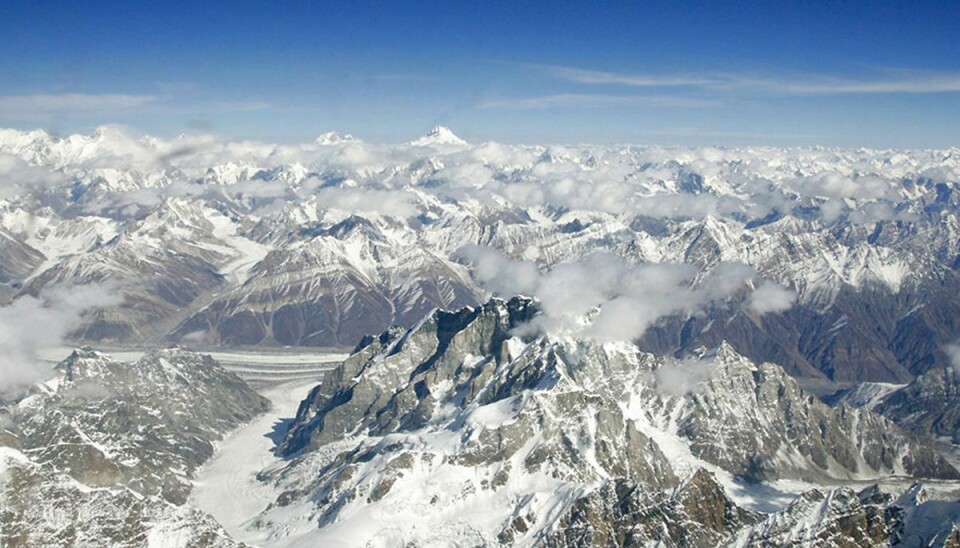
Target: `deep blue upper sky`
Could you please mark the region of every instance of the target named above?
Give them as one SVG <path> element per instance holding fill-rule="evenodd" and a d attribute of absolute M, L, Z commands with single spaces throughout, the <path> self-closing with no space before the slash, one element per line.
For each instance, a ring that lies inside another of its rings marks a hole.
<path fill-rule="evenodd" d="M 351 133 L 371 142 L 403 142 L 441 123 L 471 141 L 719 144 L 830 145 L 916 148 L 960 145 L 960 1 L 920 2 L 680 2 L 538 3 L 514 2 L 198 2 L 194 5 L 165 2 L 0 2 L 0 126 L 74 132 L 109 123 L 127 124 L 138 131 L 168 136 L 185 131 L 277 141 L 303 141 L 329 130 Z"/>

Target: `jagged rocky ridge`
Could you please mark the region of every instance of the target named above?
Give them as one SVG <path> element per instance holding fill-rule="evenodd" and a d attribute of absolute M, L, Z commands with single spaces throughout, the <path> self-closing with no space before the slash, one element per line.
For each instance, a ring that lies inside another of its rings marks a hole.
<path fill-rule="evenodd" d="M 54 471 L 50 465 L 41 465 L 31 461 L 26 455 L 8 447 L 0 446 L 0 545 L 7 547 L 61 547 L 70 546 L 135 548 L 158 546 L 185 548 L 239 548 L 245 545 L 234 542 L 212 518 L 188 506 L 176 505 L 158 496 L 145 496 L 125 487 L 90 487 L 65 474 Z"/>
<path fill-rule="evenodd" d="M 960 445 L 960 374 L 953 368 L 937 368 L 919 376 L 906 385 L 885 385 L 873 383 L 864 383 L 828 396 L 825 401 L 832 404 L 844 403 L 852 406 L 869 408 L 886 417 L 917 436 L 929 439 L 941 439 L 954 445 Z"/>
<path fill-rule="evenodd" d="M 909 546 L 952 547 L 960 545 L 960 501 L 952 502 L 928 500 L 923 485 L 916 483 L 901 493 L 889 493 L 873 485 L 858 492 L 848 488 L 808 491 L 802 494 L 785 509 L 768 517 L 739 536 L 736 544 L 740 546 Z"/>
<path fill-rule="evenodd" d="M 366 340 L 342 366 L 328 373 L 300 406 L 297 417 L 278 451 L 289 459 L 286 466 L 261 474 L 282 492 L 255 523 L 275 542 L 327 541 L 425 543 L 440 539 L 466 544 L 529 545 L 548 541 L 558 545 L 632 544 L 629 539 L 661 540 L 668 545 L 722 545 L 754 530 L 766 536 L 765 516 L 738 506 L 715 481 L 741 487 L 787 478 L 826 483 L 901 474 L 924 477 L 960 479 L 954 467 L 881 416 L 843 406 L 834 409 L 802 391 L 782 369 L 772 364 L 755 365 L 725 345 L 690 361 L 652 356 L 627 343 L 600 343 L 541 335 L 516 336 L 538 311 L 532 300 L 517 298 L 454 312 L 435 312 L 410 331 L 394 330 Z M 711 501 L 709 505 L 692 509 L 690 496 Z"/>
<path fill-rule="evenodd" d="M 134 546 L 238 547 L 211 517 L 184 505 L 195 469 L 213 454 L 214 442 L 232 429 L 266 410 L 268 402 L 209 357 L 174 349 L 150 351 L 135 363 L 120 362 L 89 349 L 79 349 L 57 366 L 55 377 L 38 385 L 31 394 L 0 411 L 0 537 L 4 546 Z"/>
<path fill-rule="evenodd" d="M 494 143 L 464 144 L 443 127 L 415 145 L 379 146 L 329 135 L 310 145 L 281 146 L 258 143 L 220 143 L 202 138 L 132 139 L 108 127 L 89 134 L 60 138 L 41 132 L 0 131 L 0 153 L 11 157 L 0 214 L 0 299 L 40 293 L 58 285 L 118 281 L 124 302 L 92 315 L 79 335 L 91 340 L 140 342 L 168 338 L 217 344 L 352 345 L 365 333 L 378 332 L 395 323 L 410 326 L 432 307 L 455 308 L 483 301 L 485 293 L 456 255 L 463 245 L 481 244 L 546 268 L 602 250 L 631 262 L 684 262 L 708 272 L 722 262 L 742 262 L 799 294 L 796 307 L 758 316 L 736 302 L 666 319 L 649 331 L 640 346 L 655 353 L 689 352 L 725 341 L 755 362 L 771 361 L 811 383 L 909 382 L 914 376 L 948 364 L 942 346 L 960 338 L 958 151 L 893 151 L 802 149 L 666 149 L 655 147 L 511 147 Z"/>
<path fill-rule="evenodd" d="M 70 474 L 82 483 L 92 486 L 124 485 L 143 494 L 158 494 L 175 503 L 185 502 L 193 470 L 213 454 L 213 443 L 226 432 L 267 410 L 268 402 L 249 388 L 235 375 L 223 369 L 210 357 L 177 350 L 155 350 L 133 363 L 115 361 L 107 355 L 88 349 L 79 349 L 57 366 L 57 376 L 41 385 L 35 392 L 8 409 L 8 416 L 14 427 L 17 446 L 34 460 Z"/>
<path fill-rule="evenodd" d="M 886 396 L 874 409 L 909 431 L 934 437 L 943 437 L 956 445 L 960 445 L 960 374 L 953 368 L 933 369 L 918 377 L 905 387 Z"/>
<path fill-rule="evenodd" d="M 651 493 L 641 485 L 623 481 L 609 483 L 573 504 L 554 532 L 546 535 L 544 545 L 555 547 L 596 546 L 635 546 L 653 544 L 660 546 L 714 546 L 765 547 L 794 546 L 817 547 L 910 546 L 953 547 L 960 544 L 960 501 L 951 503 L 927 500 L 922 485 L 914 484 L 903 493 L 892 494 L 873 486 L 857 492 L 849 488 L 823 490 L 813 489 L 802 493 L 783 510 L 768 515 L 743 509 L 726 496 L 723 489 L 710 474 L 700 470 L 667 495 Z"/>

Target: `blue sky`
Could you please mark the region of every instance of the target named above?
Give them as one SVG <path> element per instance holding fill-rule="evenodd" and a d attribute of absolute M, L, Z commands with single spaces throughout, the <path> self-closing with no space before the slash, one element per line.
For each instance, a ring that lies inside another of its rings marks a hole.
<path fill-rule="evenodd" d="M 960 146 L 960 1 L 936 2 L 615 2 L 601 3 L 481 2 L 202 2 L 192 5 L 165 2 L 0 2 L 0 126 L 70 133 L 109 123 L 129 125 L 136 131 L 166 136 L 188 131 L 283 142 L 305 141 L 332 129 L 375 142 L 401 142 L 442 123 L 470 141 L 704 144 L 821 145 L 919 148 Z"/>

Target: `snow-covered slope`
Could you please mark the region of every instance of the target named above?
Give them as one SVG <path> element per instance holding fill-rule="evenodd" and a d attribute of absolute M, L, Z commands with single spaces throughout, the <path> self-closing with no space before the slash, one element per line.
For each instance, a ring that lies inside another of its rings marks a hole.
<path fill-rule="evenodd" d="M 107 546 L 129 548 L 157 547 L 168 548 L 237 548 L 244 546 L 233 541 L 214 519 L 188 506 L 178 506 L 158 496 L 144 496 L 124 486 L 91 487 L 51 468 L 31 462 L 30 458 L 16 450 L 0 445 L 0 530 L 0 544 L 9 547 Z"/>
<path fill-rule="evenodd" d="M 469 144 L 442 127 L 410 143 L 387 147 L 329 133 L 305 144 L 229 143 L 206 137 L 134 138 L 115 128 L 100 128 L 86 136 L 0 130 L 0 303 L 20 298 L 55 317 L 59 306 L 80 317 L 75 338 L 106 342 L 352 347 L 366 335 L 356 354 L 326 376 L 304 401 L 289 432 L 277 427 L 277 455 L 252 455 L 261 469 L 256 489 L 274 504 L 237 508 L 229 526 L 260 543 L 341 542 L 583 545 L 637 541 L 668 545 L 896 542 L 946 543 L 957 536 L 950 503 L 838 489 L 837 485 L 900 476 L 954 477 L 956 471 L 913 433 L 956 441 L 955 378 L 949 375 L 947 345 L 960 338 L 960 150 L 740 149 Z M 160 529 L 159 543 L 230 545 L 220 528 L 184 507 L 193 475 L 224 433 L 267 405 L 236 378 L 202 359 L 176 352 L 150 352 L 135 367 L 82 351 L 60 368 L 57 378 L 0 417 L 0 443 L 7 446 L 3 498 L 15 511 L 0 518 L 54 538 L 64 521 L 84 521 L 76 533 L 138 543 Z M 849 405 L 827 406 L 799 387 L 845 388 L 865 380 L 876 384 L 849 391 Z M 488 302 L 487 296 L 519 293 L 540 299 Z M 114 518 L 124 533 L 111 536 L 98 526 Z M 5 340 L 24 356 L 37 343 Z M 254 437 L 250 451 L 269 450 L 267 438 Z M 105 290 L 117 298 L 73 303 Z"/>
<path fill-rule="evenodd" d="M 751 491 L 751 482 L 783 482 L 789 479 L 822 482 L 874 479 L 893 474 L 927 477 L 960 478 L 944 459 L 877 415 L 848 408 L 833 409 L 803 391 L 776 365 L 753 365 L 726 345 L 693 361 L 654 357 L 627 343 L 600 343 L 542 336 L 521 339 L 511 334 L 539 313 L 531 301 L 517 298 L 451 313 L 437 312 L 409 331 L 392 331 L 367 340 L 350 359 L 327 374 L 303 402 L 278 452 L 288 460 L 273 465 L 258 476 L 279 493 L 273 505 L 248 522 L 249 534 L 270 545 L 291 546 L 309 542 L 335 545 L 460 543 L 535 545 L 563 530 L 585 498 L 600 496 L 604 504 L 615 504 L 618 485 L 639 485 L 646 504 L 673 504 L 668 496 L 708 471 L 731 491 Z M 743 516 L 711 538 L 718 542 L 760 519 L 744 509 Z M 737 506 L 719 486 L 722 508 Z"/>
<path fill-rule="evenodd" d="M 449 128 L 442 126 L 436 126 L 423 136 L 410 142 L 410 145 L 414 146 L 465 145 L 468 143 L 457 136 Z"/>
<path fill-rule="evenodd" d="M 208 513 L 229 532 L 233 538 L 258 544 L 255 537 L 245 530 L 246 522 L 268 507 L 275 500 L 277 493 L 270 485 L 258 480 L 258 475 L 265 469 L 275 466 L 280 459 L 273 452 L 276 443 L 296 411 L 302 397 L 315 384 L 315 380 L 306 382 L 302 380 L 282 383 L 263 392 L 264 396 L 272 402 L 268 412 L 228 435 L 218 446 L 215 455 L 198 470 L 188 502 L 192 506 Z"/>
<path fill-rule="evenodd" d="M 0 543 L 4 546 L 103 546 L 191 548 L 195 547 L 226 548 L 243 545 L 233 541 L 217 522 L 208 515 L 185 504 L 196 468 L 213 454 L 215 442 L 227 432 L 265 410 L 268 402 L 210 358 L 178 350 L 154 350 L 132 363 L 120 362 L 89 349 L 79 349 L 57 366 L 55 376 L 36 386 L 31 394 L 0 409 Z"/>
<path fill-rule="evenodd" d="M 714 346 L 724 339 L 754 361 L 774 361 L 810 383 L 847 385 L 859 381 L 906 383 L 918 374 L 947 364 L 942 346 L 960 338 L 960 306 L 958 189 L 960 152 L 826 149 L 515 146 L 465 143 L 443 127 L 412 143 L 385 147 L 327 133 L 308 144 L 227 143 L 204 137 L 132 138 L 112 127 L 60 138 L 41 132 L 1 131 L 0 253 L 9 258 L 0 274 L 0 297 L 42 293 L 55 286 L 114 280 L 124 302 L 91 315 L 80 336 L 100 341 L 199 340 L 213 344 L 296 344 L 352 346 L 360 337 L 398 323 L 408 326 L 431 308 L 477 304 L 490 292 L 521 293 L 523 279 L 482 282 L 461 249 L 479 245 L 544 270 L 606 252 L 630 264 L 687 264 L 707 273 L 726 263 L 745 263 L 754 269 L 765 297 L 675 314 L 652 326 L 641 346 L 658 354 Z"/>
<path fill-rule="evenodd" d="M 144 495 L 159 495 L 172 502 L 182 503 L 189 492 L 193 470 L 212 455 L 214 442 L 230 429 L 264 411 L 267 403 L 233 374 L 224 370 L 211 358 L 177 350 L 153 350 L 134 363 L 117 362 L 107 355 L 87 349 L 79 349 L 58 365 L 56 376 L 37 387 L 32 394 L 7 408 L 2 416 L 11 425 L 15 446 L 29 453 L 32 460 L 74 477 L 77 481 L 92 487 L 122 485 Z"/>

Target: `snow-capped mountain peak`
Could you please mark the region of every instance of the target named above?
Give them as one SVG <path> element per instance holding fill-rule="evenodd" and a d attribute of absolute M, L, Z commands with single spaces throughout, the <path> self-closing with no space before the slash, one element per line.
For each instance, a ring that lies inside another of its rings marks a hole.
<path fill-rule="evenodd" d="M 423 136 L 409 143 L 414 146 L 454 145 L 467 145 L 466 141 L 460 138 L 448 128 L 443 126 L 436 126 Z"/>

